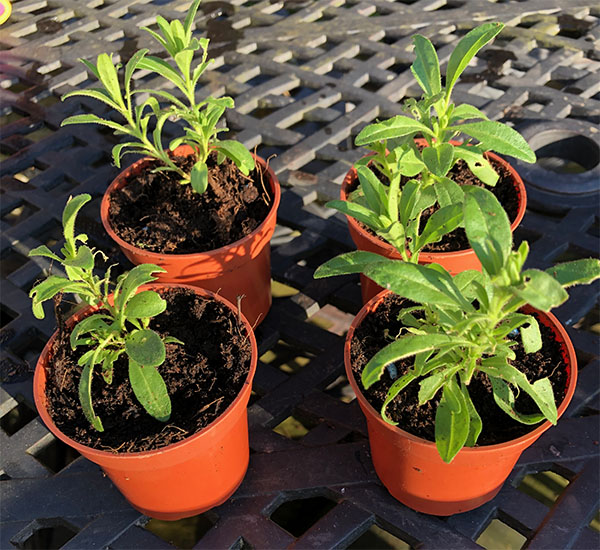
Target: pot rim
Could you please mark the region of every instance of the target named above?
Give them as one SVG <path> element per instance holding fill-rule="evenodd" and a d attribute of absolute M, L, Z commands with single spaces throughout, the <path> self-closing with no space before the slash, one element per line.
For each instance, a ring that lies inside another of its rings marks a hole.
<path fill-rule="evenodd" d="M 148 251 L 128 243 L 118 236 L 109 223 L 109 215 L 110 196 L 116 189 L 125 185 L 121 183 L 132 172 L 141 165 L 153 160 L 151 157 L 145 157 L 135 162 L 119 173 L 111 183 L 103 195 L 101 202 L 101 220 L 105 230 L 118 246 L 136 254 L 142 254 L 149 258 L 148 263 L 159 261 L 166 256 L 184 259 L 195 259 L 201 256 L 208 258 L 226 254 L 229 250 L 240 246 L 247 241 L 251 241 L 259 234 L 264 231 L 266 227 L 276 215 L 281 197 L 281 189 L 277 178 L 272 169 L 266 161 L 253 153 L 250 153 L 256 162 L 260 165 L 270 184 L 273 195 L 273 199 L 270 210 L 264 220 L 249 234 L 229 244 L 216 249 L 199 252 L 180 254 L 169 252 L 156 252 Z M 185 148 L 190 146 L 181 145 L 176 149 Z"/>
<path fill-rule="evenodd" d="M 51 347 L 57 335 L 56 329 L 44 347 L 36 364 L 33 383 L 34 399 L 38 413 L 46 426 L 54 435 L 82 454 L 119 458 L 126 460 L 137 460 L 146 458 L 150 456 L 172 452 L 204 436 L 224 421 L 227 416 L 231 415 L 244 397 L 244 393 L 251 391 L 253 378 L 257 367 L 258 357 L 258 348 L 253 330 L 245 316 L 241 314 L 242 325 L 245 327 L 250 340 L 252 349 L 249 372 L 237 396 L 219 416 L 201 430 L 182 440 L 154 450 L 122 453 L 107 451 L 87 446 L 72 439 L 58 428 L 47 411 L 46 380 L 43 363 L 48 364 Z M 154 282 L 140 286 L 140 290 L 155 289 L 184 288 L 192 290 L 201 296 L 214 299 L 221 302 L 237 314 L 235 306 L 228 300 L 212 291 L 186 284 Z M 90 310 L 94 306 L 87 306 L 72 315 L 67 321 Z"/>
<path fill-rule="evenodd" d="M 527 203 L 527 195 L 525 186 L 521 177 L 511 164 L 493 152 L 485 152 L 488 157 L 498 162 L 507 169 L 513 178 L 513 183 L 516 188 L 519 199 L 519 205 L 516 217 L 509 227 L 513 233 L 522 220 L 525 214 Z M 401 259 L 401 255 L 398 252 L 392 245 L 376 236 L 364 230 L 359 222 L 353 217 L 346 215 L 347 221 L 351 229 L 358 232 L 372 244 L 386 250 L 390 258 Z M 437 258 L 457 258 L 474 253 L 472 248 L 461 249 L 461 250 L 445 252 L 420 252 L 419 257 L 435 263 Z M 352 166 L 346 175 L 342 183 L 340 191 L 340 199 L 346 201 L 350 184 L 357 178 L 356 168 Z M 450 140 L 453 145 L 458 145 L 463 143 L 454 140 Z M 421 138 L 416 138 L 415 142 L 425 141 Z M 373 156 L 372 152 L 364 157 Z"/>
<path fill-rule="evenodd" d="M 403 437 L 421 446 L 436 448 L 435 443 L 414 435 L 398 427 L 385 422 L 378 411 L 368 402 L 358 385 L 351 367 L 350 350 L 351 341 L 357 328 L 368 314 L 373 312 L 387 295 L 393 292 L 389 290 L 384 290 L 375 296 L 363 306 L 352 322 L 345 339 L 344 346 L 344 364 L 347 378 L 363 411 L 369 413 L 376 420 Z M 529 311 L 535 312 L 546 318 L 555 335 L 564 345 L 563 354 L 568 367 L 567 374 L 568 378 L 566 392 L 561 404 L 557 408 L 558 418 L 560 418 L 569 405 L 575 390 L 577 379 L 577 363 L 575 351 L 571 341 L 564 327 L 552 313 L 542 311 L 530 306 L 523 306 Z M 515 439 L 500 443 L 470 447 L 464 447 L 458 452 L 463 453 L 482 453 L 517 447 L 530 440 L 535 440 L 544 432 L 553 426 L 550 421 L 546 420 L 533 430 Z"/>

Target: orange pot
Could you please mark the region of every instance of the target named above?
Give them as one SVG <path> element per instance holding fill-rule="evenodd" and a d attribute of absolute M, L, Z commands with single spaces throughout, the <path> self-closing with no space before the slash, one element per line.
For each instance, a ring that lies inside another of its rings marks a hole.
<path fill-rule="evenodd" d="M 389 291 L 385 291 L 370 300 L 360 311 L 354 320 L 347 334 L 344 351 L 344 357 L 346 373 L 367 421 L 371 454 L 376 473 L 389 492 L 399 501 L 417 511 L 435 515 L 450 515 L 471 510 L 490 500 L 497 494 L 524 450 L 535 442 L 552 424 L 547 420 L 530 433 L 505 443 L 462 449 L 449 465 L 439 456 L 435 443 L 422 439 L 384 421 L 379 412 L 374 409 L 365 398 L 355 379 L 351 366 L 350 346 L 355 330 L 367 315 L 375 310 Z M 568 335 L 554 315 L 523 307 L 525 314 L 535 311 L 541 315 L 540 322 L 552 329 L 557 339 L 562 345 L 568 378 L 566 397 L 557 409 L 559 418 L 566 409 L 574 393 L 577 377 L 577 363 L 574 349 Z"/>
<path fill-rule="evenodd" d="M 453 275 L 469 269 L 475 269 L 481 271 L 481 264 L 472 248 L 451 252 L 428 253 L 423 251 L 419 256 L 419 263 L 423 265 L 431 263 L 437 263 L 441 265 Z M 358 249 L 375 253 L 393 259 L 401 259 L 400 253 L 390 244 L 365 230 L 356 219 L 346 215 L 348 222 L 348 226 L 351 237 Z M 493 153 L 487 153 L 487 157 L 496 161 L 504 166 L 511 173 L 520 200 L 517 215 L 510 227 L 513 232 L 521 221 L 525 213 L 527 200 L 525 187 L 521 178 L 511 165 L 501 158 Z M 384 289 L 362 274 L 360 276 L 363 305 Z M 347 200 L 350 188 L 354 186 L 357 176 L 356 168 L 352 167 L 346 175 L 341 188 L 340 196 L 341 200 Z M 426 143 L 424 139 L 416 139 L 417 144 Z"/>
<path fill-rule="evenodd" d="M 175 520 L 199 514 L 224 502 L 234 493 L 244 478 L 249 462 L 247 408 L 257 363 L 258 351 L 253 331 L 248 321 L 241 318 L 252 344 L 252 354 L 250 370 L 243 387 L 238 396 L 220 416 L 205 428 L 184 440 L 153 451 L 125 453 L 114 453 L 91 448 L 76 442 L 59 430 L 47 412 L 46 377 L 51 347 L 56 336 L 55 332 L 41 353 L 34 375 L 34 396 L 37 409 L 44 423 L 55 436 L 78 451 L 81 455 L 100 466 L 134 508 L 146 515 L 163 520 Z M 190 288 L 202 296 L 211 297 L 223 303 L 233 311 L 237 311 L 236 307 L 222 297 L 190 285 L 174 285 L 153 284 L 144 286 L 140 289 L 156 289 L 170 287 Z M 67 323 L 75 323 L 93 309 L 88 307 L 71 317 Z"/>
<path fill-rule="evenodd" d="M 166 269 L 166 273 L 157 274 L 158 281 L 165 283 L 189 284 L 210 290 L 223 296 L 232 303 L 237 304 L 237 296 L 245 296 L 241 303 L 243 313 L 253 326 L 262 321 L 270 309 L 272 299 L 271 294 L 270 241 L 275 228 L 277 211 L 281 194 L 279 183 L 274 173 L 262 158 L 253 155 L 271 189 L 273 200 L 272 206 L 265 220 L 249 235 L 229 245 L 207 252 L 188 254 L 165 254 L 146 251 L 126 242 L 115 233 L 110 224 L 109 215 L 110 194 L 124 186 L 129 178 L 142 172 L 151 159 L 147 158 L 139 160 L 118 175 L 105 192 L 101 204 L 101 219 L 106 231 L 133 264 L 152 263 Z M 180 146 L 175 151 L 181 155 L 190 155 L 194 151 L 188 146 Z"/>

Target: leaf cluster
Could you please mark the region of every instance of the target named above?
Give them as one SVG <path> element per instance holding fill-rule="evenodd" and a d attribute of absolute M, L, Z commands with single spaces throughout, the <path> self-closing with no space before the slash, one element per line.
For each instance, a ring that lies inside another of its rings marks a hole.
<path fill-rule="evenodd" d="M 557 412 L 550 380 L 546 378 L 531 382 L 511 363 L 515 358 L 514 347 L 519 339 L 510 336 L 517 332 L 526 353 L 533 353 L 543 346 L 537 319 L 520 311 L 527 304 L 545 312 L 567 301 L 568 295 L 564 288 L 577 284 L 587 284 L 600 277 L 600 260 L 586 259 L 564 263 L 547 270 L 523 269 L 528 253 L 526 241 L 514 252 L 508 217 L 494 195 L 484 188 L 472 187 L 465 191 L 463 212 L 467 236 L 483 267 L 483 272 L 468 270 L 453 277 L 438 264 L 422 265 L 388 259 L 373 253 L 358 251 L 341 255 L 320 266 L 315 273 L 316 278 L 349 273 L 362 273 L 380 285 L 418 304 L 402 310 L 399 315 L 405 329 L 403 334 L 371 358 L 362 372 L 362 383 L 366 389 L 379 380 L 389 365 L 408 357 L 414 357 L 413 367 L 392 383 L 381 410 L 382 418 L 393 424 L 386 411 L 388 405 L 409 383 L 418 382 L 420 405 L 428 402 L 441 392 L 435 420 L 435 438 L 438 451 L 444 461 L 450 462 L 463 446 L 475 446 L 483 423 L 467 391 L 475 372 L 489 378 L 496 404 L 510 416 L 521 423 L 534 424 L 546 419 L 556 424 Z M 523 414 L 515 408 L 516 399 L 520 391 L 530 395 L 540 411 L 536 414 Z"/>
<path fill-rule="evenodd" d="M 30 293 L 34 315 L 40 319 L 44 317 L 43 303 L 62 293 L 73 293 L 89 304 L 101 308 L 99 312 L 86 317 L 75 325 L 70 336 L 70 344 L 73 350 L 79 347 L 86 349 L 77 362 L 82 369 L 79 385 L 79 397 L 83 412 L 93 427 L 100 432 L 104 430 L 101 420 L 94 412 L 91 390 L 94 369 L 98 368 L 106 384 L 112 384 L 115 361 L 125 352 L 128 359 L 129 379 L 135 396 L 149 414 L 161 421 L 167 421 L 171 413 L 171 404 L 165 383 L 157 369 L 165 360 L 165 342 L 183 343 L 172 337 L 163 338 L 149 327 L 150 319 L 166 310 L 166 301 L 156 292 L 148 290 L 139 292 L 139 287 L 156 279 L 153 274 L 165 270 L 153 264 L 141 264 L 117 278 L 114 289 L 110 279 L 110 266 L 104 279 L 94 273 L 96 255 L 105 257 L 101 252 L 87 246 L 87 236 L 83 234 L 75 235 L 74 227 L 78 212 L 91 198 L 87 193 L 69 199 L 64 209 L 62 218 L 65 243 L 61 250 L 62 258 L 43 245 L 31 251 L 28 256 L 41 256 L 49 258 L 63 266 L 66 276 L 51 275 L 34 286 Z"/>
<path fill-rule="evenodd" d="M 360 186 L 346 201 L 331 201 L 328 205 L 362 222 L 395 247 L 405 260 L 417 263 L 419 251 L 428 244 L 439 241 L 444 235 L 462 225 L 461 209 L 464 197 L 462 188 L 448 177 L 448 173 L 459 160 L 463 159 L 475 176 L 488 185 L 495 185 L 499 176 L 483 153 L 490 151 L 513 156 L 528 162 L 535 162 L 535 155 L 526 142 L 515 130 L 497 121 L 491 121 L 477 108 L 468 104 L 455 105 L 451 100 L 452 91 L 460 76 L 479 50 L 493 39 L 503 28 L 502 23 L 486 23 L 472 30 L 459 41 L 448 62 L 444 86 L 436 50 L 430 40 L 420 35 L 413 36 L 416 59 L 410 68 L 424 94 L 418 101 L 412 98 L 405 101 L 405 107 L 414 117 L 400 115 L 365 127 L 357 136 L 355 142 L 357 146 L 365 146 L 373 152 L 356 164 Z M 420 221 L 423 211 L 435 204 L 438 209 L 420 235 Z M 468 140 L 458 146 L 452 141 L 460 132 L 479 141 L 476 146 Z M 420 148 L 415 142 L 416 136 L 422 136 L 427 144 Z M 387 184 L 383 185 L 374 172 L 375 168 Z M 410 181 L 401 186 L 403 176 Z"/>
<path fill-rule="evenodd" d="M 115 146 L 112 151 L 114 163 L 119 168 L 122 155 L 133 153 L 149 156 L 158 160 L 162 164 L 156 171 L 168 171 L 177 173 L 182 184 L 190 183 L 195 191 L 201 193 L 207 189 L 208 181 L 207 158 L 213 149 L 217 152 L 219 164 L 229 157 L 246 176 L 255 167 L 254 160 L 249 151 L 239 142 L 232 140 L 219 140 L 217 134 L 228 129 L 216 127 L 226 109 L 235 106 L 231 97 L 211 98 L 196 102 L 196 89 L 200 78 L 213 60 L 208 58 L 209 39 L 192 37 L 192 25 L 201 0 L 194 0 L 189 8 L 184 23 L 178 20 L 168 21 L 161 16 L 157 16 L 158 31 L 144 28 L 162 47 L 169 61 L 149 54 L 149 49 L 138 49 L 126 64 L 122 84 L 119 78 L 120 64 L 114 64 L 111 57 L 105 53 L 99 54 L 96 64 L 86 60 L 81 60 L 100 83 L 101 87 L 75 91 L 65 94 L 63 100 L 73 96 L 90 97 L 104 103 L 120 114 L 123 122 L 118 122 L 92 114 L 75 115 L 63 120 L 62 125 L 93 123 L 109 127 L 118 135 L 126 135 L 128 140 Z M 162 145 L 162 130 L 167 120 L 182 120 L 185 124 L 183 134 L 170 142 L 169 149 L 173 150 L 180 145 L 189 145 L 196 151 L 197 159 L 189 174 L 175 163 Z M 133 74 L 138 70 L 148 71 L 164 78 L 183 94 L 183 100 L 164 90 L 152 89 L 132 89 Z M 136 106 L 135 98 L 139 93 L 150 97 Z M 193 67 L 197 51 L 201 52 L 199 63 Z M 151 135 L 149 128 L 152 120 L 154 126 Z M 163 108 L 159 101 L 168 102 Z"/>

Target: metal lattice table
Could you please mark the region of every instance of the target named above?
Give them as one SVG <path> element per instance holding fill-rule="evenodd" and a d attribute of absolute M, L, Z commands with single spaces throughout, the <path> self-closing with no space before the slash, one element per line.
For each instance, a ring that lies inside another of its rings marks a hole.
<path fill-rule="evenodd" d="M 417 30 L 431 38 L 445 62 L 458 39 L 482 20 L 501 20 L 507 25 L 501 36 L 472 63 L 455 92 L 456 102 L 466 101 L 521 130 L 541 159 L 533 167 L 516 162 L 526 182 L 530 207 L 514 238 L 531 242 L 530 265 L 544 268 L 556 261 L 599 255 L 599 220 L 600 10 L 592 1 L 558 0 L 364 0 L 237 0 L 202 4 L 196 31 L 210 37 L 216 62 L 202 80 L 202 95 L 233 95 L 237 108 L 227 116 L 228 125 L 242 142 L 270 161 L 284 188 L 273 247 L 273 279 L 296 290 L 278 299 L 257 334 L 261 355 L 249 411 L 251 456 L 247 478 L 231 500 L 195 521 L 197 531 L 189 544 L 197 548 L 344 548 L 361 542 L 374 525 L 414 548 L 477 548 L 480 535 L 496 519 L 524 536 L 529 549 L 599 548 L 599 534 L 589 526 L 598 508 L 599 284 L 573 289 L 570 301 L 556 311 L 575 344 L 581 371 L 576 395 L 564 418 L 524 454 L 496 499 L 474 511 L 444 519 L 413 512 L 390 497 L 375 475 L 369 455 L 365 424 L 356 402 L 348 397 L 342 362 L 343 332 L 361 304 L 357 277 L 313 281 L 312 272 L 324 260 L 352 247 L 343 218 L 322 206 L 324 201 L 336 197 L 345 172 L 363 153 L 353 147 L 353 138 L 367 122 L 401 113 L 401 99 L 420 94 L 409 69 L 412 58 L 410 36 Z M 27 259 L 28 251 L 41 244 L 60 246 L 60 213 L 69 194 L 89 192 L 94 198 L 80 219 L 93 244 L 127 265 L 99 225 L 99 199 L 116 172 L 108 157 L 115 137 L 90 125 L 60 128 L 61 119 L 76 112 L 98 110 L 98 104 L 85 100 L 58 101 L 63 93 L 92 83 L 79 59 L 112 50 L 124 63 L 138 47 L 156 48 L 141 27 L 152 24 L 157 13 L 169 18 L 181 17 L 190 0 L 17 0 L 10 21 L 0 29 L 2 65 L 1 295 L 1 419 L 2 477 L 1 548 L 105 548 L 171 548 L 167 537 L 159 538 L 94 465 L 64 450 L 35 415 L 31 387 L 32 371 L 41 348 L 54 329 L 51 317 L 42 322 L 33 319 L 27 294 L 33 283 L 50 266 L 42 258 Z M 525 475 L 552 470 L 569 483 L 551 507 L 518 489 Z M 286 420 L 301 426 L 305 436 L 289 439 L 272 430 Z M 165 86 L 150 76 L 139 75 L 138 87 Z M 268 358 L 279 353 L 293 358 L 293 369 Z M 285 515 L 301 515 L 305 524 L 291 526 Z"/>

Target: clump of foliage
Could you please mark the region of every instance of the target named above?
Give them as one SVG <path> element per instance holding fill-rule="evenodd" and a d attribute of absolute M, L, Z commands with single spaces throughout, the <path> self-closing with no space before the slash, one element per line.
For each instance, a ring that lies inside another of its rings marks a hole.
<path fill-rule="evenodd" d="M 537 319 L 520 311 L 527 304 L 545 312 L 568 300 L 565 287 L 594 281 L 600 277 L 600 260 L 582 259 L 557 265 L 545 271 L 523 268 L 529 249 L 524 241 L 516 251 L 512 251 L 512 237 L 508 217 L 495 197 L 487 189 L 472 187 L 465 190 L 464 221 L 468 239 L 483 267 L 483 271 L 467 270 L 453 277 L 438 264 L 422 265 L 387 259 L 376 254 L 360 251 L 340 255 L 319 267 L 315 273 L 316 278 L 349 273 L 362 273 L 380 285 L 418 304 L 401 310 L 398 317 L 406 328 L 400 336 L 370 359 L 362 373 L 362 384 L 368 388 L 381 378 L 387 366 L 407 357 L 414 357 L 414 366 L 392 383 L 381 410 L 383 419 L 394 425 L 386 413 L 387 406 L 405 387 L 414 382 L 419 384 L 419 402 L 424 405 L 442 391 L 435 419 L 435 442 L 440 455 L 445 462 L 450 462 L 463 446 L 475 446 L 483 424 L 469 394 L 469 385 L 475 373 L 481 373 L 489 379 L 496 404 L 513 419 L 525 424 L 535 424 L 547 419 L 553 423 L 557 422 L 557 410 L 550 381 L 547 377 L 531 383 L 512 363 L 517 340 L 508 336 L 519 332 L 525 353 L 534 353 L 543 346 Z M 516 398 L 521 390 L 530 396 L 540 410 L 538 414 L 523 414 L 515 408 Z"/>
<path fill-rule="evenodd" d="M 98 368 L 106 384 L 112 383 L 115 362 L 123 353 L 127 354 L 129 379 L 135 396 L 150 415 L 161 421 L 167 421 L 171 413 L 171 403 L 164 380 L 156 368 L 165 361 L 165 343 L 183 343 L 172 337 L 163 338 L 149 327 L 150 319 L 166 310 L 166 301 L 156 292 L 149 290 L 138 291 L 139 287 L 156 279 L 152 274 L 165 271 L 153 264 L 141 264 L 119 277 L 115 286 L 110 282 L 110 267 L 103 279 L 94 273 L 95 261 L 98 255 L 105 258 L 104 254 L 86 245 L 87 237 L 84 233 L 75 235 L 75 221 L 79 210 L 91 199 L 90 195 L 82 194 L 68 200 L 62 218 L 65 243 L 61 250 L 62 258 L 43 245 L 31 251 L 28 256 L 44 256 L 60 264 L 67 276 L 51 275 L 34 286 L 30 293 L 34 315 L 40 319 L 44 318 L 43 302 L 63 293 L 73 293 L 87 304 L 101 308 L 99 312 L 86 317 L 75 325 L 70 336 L 70 343 L 73 350 L 81 346 L 88 348 L 79 358 L 78 363 L 82 368 L 79 386 L 79 398 L 85 416 L 96 430 L 104 431 L 101 419 L 95 414 L 92 402 L 91 388 L 94 369 Z"/>
<path fill-rule="evenodd" d="M 218 140 L 217 133 L 228 130 L 216 126 L 227 108 L 234 108 L 234 102 L 231 97 L 209 98 L 196 102 L 196 88 L 200 78 L 213 60 L 208 58 L 209 39 L 192 37 L 192 25 L 201 0 L 194 0 L 189 8 L 184 22 L 174 20 L 169 22 L 159 15 L 156 20 L 159 32 L 144 28 L 165 50 L 170 63 L 158 57 L 148 55 L 149 49 L 142 49 L 134 53 L 125 66 L 123 84 L 119 80 L 120 64 L 115 65 L 107 53 L 99 54 L 96 65 L 86 60 L 80 59 L 100 82 L 101 87 L 75 91 L 65 94 L 62 99 L 77 96 L 90 97 L 104 103 L 119 113 L 125 123 L 120 123 L 92 114 L 75 115 L 63 120 L 62 125 L 85 123 L 94 123 L 109 127 L 115 131 L 115 135 L 124 135 L 133 140 L 117 144 L 112 151 L 115 166 L 120 167 L 121 155 L 129 153 L 137 153 L 157 159 L 161 164 L 155 171 L 169 171 L 177 173 L 182 184 L 190 183 L 196 192 L 203 193 L 208 186 L 208 171 L 206 163 L 209 155 L 213 150 L 217 152 L 219 164 L 227 157 L 234 162 L 243 174 L 248 175 L 255 165 L 254 160 L 249 151 L 239 142 L 232 140 Z M 188 174 L 174 162 L 162 144 L 162 130 L 167 119 L 179 119 L 185 123 L 184 134 L 170 142 L 169 149 L 173 150 L 180 145 L 189 145 L 196 151 L 197 160 Z M 132 90 L 132 77 L 137 69 L 147 70 L 161 76 L 175 86 L 185 96 L 183 101 L 167 91 L 154 89 Z M 137 93 L 150 95 L 143 103 L 136 105 L 134 100 Z M 201 50 L 201 61 L 193 67 L 195 53 Z M 150 138 L 148 129 L 153 118 L 154 128 Z M 165 108 L 160 106 L 159 99 L 169 103 Z"/>
<path fill-rule="evenodd" d="M 472 30 L 460 40 L 450 57 L 443 87 L 439 60 L 434 46 L 425 36 L 417 35 L 413 36 L 416 58 L 410 69 L 424 93 L 418 101 L 410 97 L 405 103 L 405 108 L 414 118 L 401 115 L 365 127 L 357 136 L 355 142 L 357 146 L 365 146 L 373 154 L 360 160 L 356 165 L 360 186 L 346 201 L 334 200 L 327 205 L 359 220 L 396 248 L 405 261 L 418 262 L 419 252 L 429 244 L 437 242 L 446 234 L 462 225 L 463 188 L 449 178 L 448 173 L 460 159 L 464 160 L 474 175 L 487 185 L 494 186 L 499 177 L 484 154 L 487 150 L 510 155 L 528 162 L 535 162 L 535 155 L 521 135 L 505 124 L 488 120 L 487 116 L 474 106 L 467 104 L 455 105 L 451 98 L 454 87 L 462 73 L 479 50 L 493 39 L 503 28 L 502 23 L 486 23 Z M 420 225 L 423 212 L 434 205 L 438 208 L 421 231 Z M 468 140 L 458 145 L 451 142 L 460 132 L 480 142 L 475 146 Z M 426 147 L 418 147 L 414 139 L 421 135 L 426 141 Z M 402 186 L 403 177 L 410 179 Z M 375 168 L 384 182 L 374 173 Z"/>

